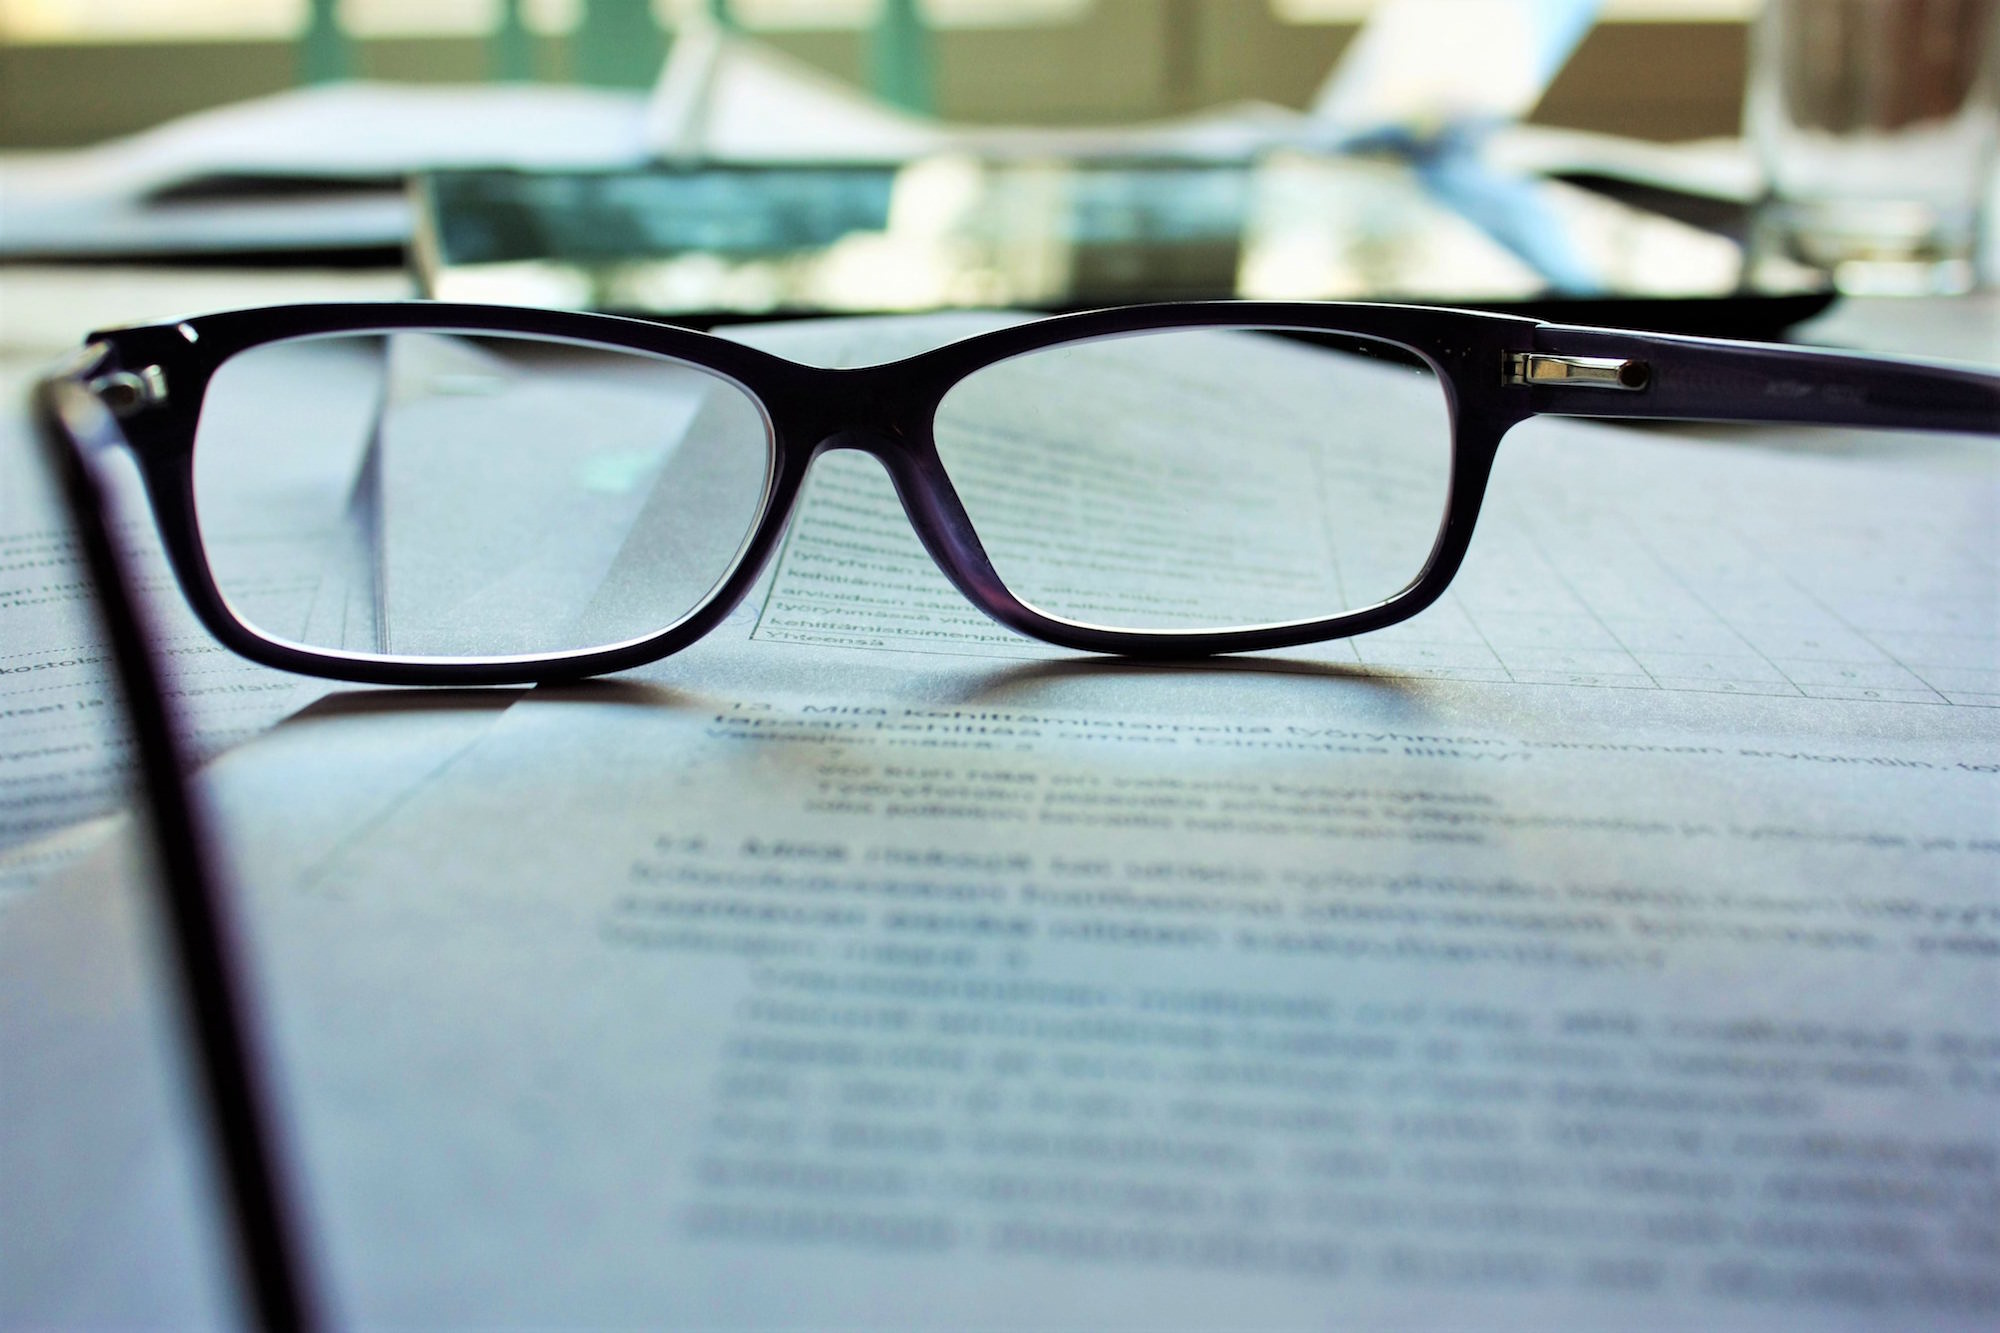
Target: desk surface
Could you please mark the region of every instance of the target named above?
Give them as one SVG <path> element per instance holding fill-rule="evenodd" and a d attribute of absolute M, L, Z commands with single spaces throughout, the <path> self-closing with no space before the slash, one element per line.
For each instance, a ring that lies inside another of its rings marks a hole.
<path fill-rule="evenodd" d="M 598 687 L 420 698 L 362 691 L 327 700 L 213 763 L 207 783 L 239 856 L 328 1281 L 355 1320 L 802 1326 L 1424 1326 L 1989 1328 L 2000 1297 L 1989 1223 L 2000 1140 L 2000 974 L 1993 965 L 2000 673 L 1995 461 L 1987 445 L 1632 430 L 1543 420 L 1508 439 L 1462 584 L 1414 635 L 1181 668 L 792 641 L 748 613 L 687 654 Z M 89 860 L 0 915 L 0 988 L 0 1020 L 0 1067 L 30 1072 L 10 1089 L 0 1182 L 40 1223 L 0 1255 L 0 1317 L 31 1323 L 213 1322 L 223 1299 L 189 1148 L 123 874 Z M 1812 332 L 1874 347 L 2000 361 L 2000 302 L 1849 304 Z M 896 513 L 879 476 L 838 473 L 849 524 Z M 0 274 L 48 294 L 49 328 L 99 319 L 54 275 Z M 1715 632 L 1693 646 L 1658 636 L 1696 622 Z M 757 599 L 789 595 L 784 560 Z M 787 558 L 815 541 L 807 509 Z M 1889 678 L 1919 668 L 1927 698 Z"/>

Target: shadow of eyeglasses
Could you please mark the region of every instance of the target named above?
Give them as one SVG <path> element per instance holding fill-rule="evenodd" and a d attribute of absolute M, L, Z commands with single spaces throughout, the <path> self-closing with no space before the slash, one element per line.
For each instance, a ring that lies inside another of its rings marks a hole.
<path fill-rule="evenodd" d="M 1016 702 L 1044 686 L 1082 683 L 1121 682 L 1170 678 L 1184 681 L 1248 676 L 1318 680 L 1367 691 L 1375 698 L 1413 699 L 1426 687 L 1423 681 L 1362 666 L 1273 656 L 1218 657 L 1188 661 L 1159 661 L 1107 656 L 1012 662 L 973 675 L 945 701 L 961 704 Z M 432 687 L 351 689 L 330 694 L 305 707 L 278 725 L 286 727 L 343 719 L 407 714 L 500 713 L 525 700 L 547 705 L 586 704 L 664 710 L 706 709 L 715 702 L 707 692 L 678 689 L 669 683 L 617 678 L 592 679 L 530 687 L 456 689 Z"/>

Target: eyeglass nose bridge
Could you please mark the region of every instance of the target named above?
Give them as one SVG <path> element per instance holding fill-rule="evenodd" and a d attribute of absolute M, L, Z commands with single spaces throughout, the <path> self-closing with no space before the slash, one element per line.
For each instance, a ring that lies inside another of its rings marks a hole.
<path fill-rule="evenodd" d="M 891 433 L 887 428 L 852 427 L 824 436 L 812 449 L 812 461 L 837 450 L 850 450 L 870 455 L 885 469 L 918 539 L 935 564 L 958 591 L 983 612 L 1010 628 L 1030 635 L 1041 633 L 1040 618 L 1008 591 L 981 542 L 927 434 L 921 436 Z"/>

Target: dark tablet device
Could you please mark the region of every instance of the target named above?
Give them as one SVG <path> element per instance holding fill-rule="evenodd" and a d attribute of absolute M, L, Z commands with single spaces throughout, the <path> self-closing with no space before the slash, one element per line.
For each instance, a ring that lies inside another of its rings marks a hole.
<path fill-rule="evenodd" d="M 648 316 L 699 326 L 762 318 L 996 307 L 1062 311 L 1141 301 L 1224 298 L 1388 300 L 1514 311 L 1562 321 L 1764 339 L 1826 307 L 1832 294 L 1810 280 L 1783 293 L 1745 290 L 1741 247 L 1727 236 L 1554 180 L 1526 187 L 1540 222 L 1561 232 L 1589 286 L 1559 291 L 1525 259 L 1431 195 L 1410 168 L 1395 160 L 1280 153 L 1250 164 L 1005 160 L 946 155 L 901 166 L 697 166 L 599 174 L 452 170 L 417 179 L 414 259 L 424 294 L 444 299 L 570 307 Z"/>

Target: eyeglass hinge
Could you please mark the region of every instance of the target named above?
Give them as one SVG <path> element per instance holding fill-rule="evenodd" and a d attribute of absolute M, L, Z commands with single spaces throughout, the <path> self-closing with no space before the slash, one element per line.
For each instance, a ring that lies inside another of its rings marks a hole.
<path fill-rule="evenodd" d="M 1515 352 L 1507 354 L 1505 382 L 1510 385 L 1593 388 L 1627 391 L 1643 390 L 1650 381 L 1650 367 L 1646 362 L 1616 358 L 1587 357 Z"/>
<path fill-rule="evenodd" d="M 124 418 L 166 402 L 167 386 L 164 370 L 159 365 L 149 365 L 135 370 L 123 370 L 106 373 L 90 380 L 87 387 L 115 417 Z"/>

